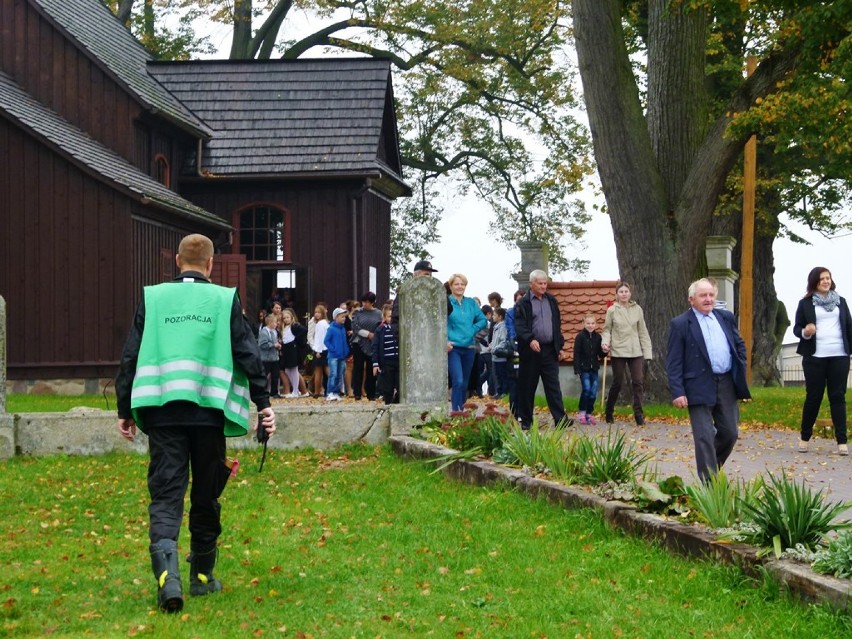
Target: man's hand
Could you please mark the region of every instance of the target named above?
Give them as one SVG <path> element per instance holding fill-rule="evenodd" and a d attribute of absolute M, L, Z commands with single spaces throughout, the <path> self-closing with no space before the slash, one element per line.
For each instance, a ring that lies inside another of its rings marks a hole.
<path fill-rule="evenodd" d="M 263 415 L 262 422 L 261 422 L 269 437 L 273 436 L 276 431 L 276 417 L 274 412 L 271 407 L 267 407 L 258 412 Z M 256 424 L 252 430 L 256 431 L 258 426 Z"/>
<path fill-rule="evenodd" d="M 564 350 L 560 350 L 558 354 L 558 361 L 563 361 L 567 359 L 567 354 Z"/>
<path fill-rule="evenodd" d="M 375 376 L 380 373 L 381 373 L 381 369 L 379 365 L 378 364 L 374 364 L 373 366 L 373 370 L 374 376 Z"/>
<path fill-rule="evenodd" d="M 539 342 L 535 339 L 531 340 L 529 345 L 530 345 L 531 350 L 537 353 L 541 353 L 541 347 Z"/>
<path fill-rule="evenodd" d="M 672 401 L 673 405 L 678 408 L 688 408 L 688 401 L 686 396 L 679 396 Z"/>
<path fill-rule="evenodd" d="M 136 432 L 136 427 L 135 420 L 131 418 L 126 419 L 120 418 L 118 421 L 118 428 L 122 436 L 129 441 L 134 441 Z"/>

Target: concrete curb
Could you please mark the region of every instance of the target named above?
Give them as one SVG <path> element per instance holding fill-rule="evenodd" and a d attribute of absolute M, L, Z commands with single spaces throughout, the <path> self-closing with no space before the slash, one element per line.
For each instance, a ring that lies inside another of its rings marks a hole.
<path fill-rule="evenodd" d="M 803 601 L 828 604 L 837 610 L 849 611 L 852 606 L 852 582 L 816 573 L 808 566 L 799 562 L 757 557 L 758 549 L 750 545 L 718 541 L 713 533 L 699 526 L 678 523 L 653 514 L 640 512 L 630 504 L 606 500 L 594 494 L 554 482 L 531 477 L 525 473 L 487 461 L 457 460 L 443 469 L 445 475 L 455 480 L 481 486 L 504 483 L 534 498 L 542 497 L 565 508 L 591 508 L 599 512 L 606 521 L 632 535 L 656 542 L 672 552 L 688 557 L 706 559 L 737 565 L 748 575 L 755 576 L 767 572 Z M 412 459 L 432 459 L 457 452 L 423 440 L 405 436 L 393 436 L 388 440 L 392 450 L 400 457 Z"/>

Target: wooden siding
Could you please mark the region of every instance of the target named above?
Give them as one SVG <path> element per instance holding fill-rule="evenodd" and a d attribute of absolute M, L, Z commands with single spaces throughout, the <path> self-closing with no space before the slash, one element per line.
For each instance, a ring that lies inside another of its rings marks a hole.
<path fill-rule="evenodd" d="M 178 149 L 181 144 L 193 148 L 193 139 L 165 122 L 151 117 L 137 99 L 103 71 L 84 53 L 46 20 L 26 1 L 0 0 L 0 68 L 11 76 L 25 91 L 92 137 L 119 154 L 148 175 L 154 176 L 152 162 L 154 155 L 159 152 L 167 158 L 172 171 L 172 185 L 177 180 L 177 170 L 185 154 Z M 139 120 L 147 120 L 143 128 L 145 136 L 137 125 Z"/>
<path fill-rule="evenodd" d="M 93 179 L 0 118 L 0 145 L 15 162 L 8 162 L 0 180 L 2 244 L 0 250 L 5 263 L 0 274 L 0 292 L 8 302 L 8 362 L 10 379 L 41 377 L 96 377 L 116 363 L 129 321 L 127 310 L 130 306 L 129 211 L 133 201 Z"/>
<path fill-rule="evenodd" d="M 355 182 L 305 181 L 299 182 L 265 181 L 240 182 L 223 180 L 214 184 L 194 181 L 183 185 L 181 192 L 187 199 L 229 221 L 234 213 L 253 203 L 261 202 L 284 209 L 290 213 L 290 252 L 293 265 L 311 271 L 301 276 L 298 286 L 310 285 L 305 297 L 311 304 L 321 300 L 336 304 L 346 299 L 357 298 L 367 290 L 369 265 L 377 268 L 378 298 L 384 300 L 389 296 L 389 271 L 390 203 L 368 191 L 358 195 L 364 184 Z M 357 203 L 356 225 L 357 233 L 353 235 L 353 197 Z M 251 312 L 261 300 L 243 300 Z M 353 241 L 357 238 L 357 262 L 353 262 Z M 296 308 L 300 315 L 307 309 Z"/>

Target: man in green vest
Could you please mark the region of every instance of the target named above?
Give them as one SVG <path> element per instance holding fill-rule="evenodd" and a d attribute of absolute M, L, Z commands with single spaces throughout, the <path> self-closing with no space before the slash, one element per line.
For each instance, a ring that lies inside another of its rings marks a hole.
<path fill-rule="evenodd" d="M 191 467 L 192 475 L 189 521 L 190 536 L 190 595 L 203 595 L 220 591 L 223 585 L 213 575 L 221 526 L 219 498 L 232 469 L 227 465 L 225 437 L 246 435 L 249 423 L 249 399 L 257 405 L 265 431 L 271 436 L 275 431 L 275 419 L 266 389 L 266 378 L 254 332 L 243 315 L 237 291 L 210 283 L 214 249 L 210 238 L 195 233 L 181 239 L 176 262 L 181 274 L 172 282 L 146 287 L 123 351 L 116 386 L 120 433 L 132 442 L 138 426 L 148 437 L 150 460 L 148 473 L 151 561 L 157 584 L 158 607 L 165 612 L 179 612 L 183 606 L 177 544 Z"/>

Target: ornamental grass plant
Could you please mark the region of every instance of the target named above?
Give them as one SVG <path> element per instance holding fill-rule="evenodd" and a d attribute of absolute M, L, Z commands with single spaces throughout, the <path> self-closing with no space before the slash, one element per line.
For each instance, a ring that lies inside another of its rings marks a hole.
<path fill-rule="evenodd" d="M 756 505 L 763 490 L 764 483 L 761 476 L 751 481 L 735 480 L 730 480 L 724 470 L 720 469 L 717 473 L 712 475 L 708 481 L 685 486 L 690 499 L 690 503 L 699 515 L 701 520 L 713 529 L 726 529 L 747 518 L 744 508 L 745 504 Z"/>
<path fill-rule="evenodd" d="M 802 639 L 849 636 L 852 619 L 821 606 L 803 605 L 783 595 L 771 583 L 751 580 L 736 568 L 680 558 L 611 528 L 592 510 L 569 511 L 500 486 L 484 488 L 449 482 L 418 464 L 395 458 L 388 448 L 348 447 L 329 452 L 271 450 L 262 475 L 257 473 L 258 452 L 240 451 L 242 468 L 223 493 L 223 527 L 216 573 L 226 586 L 222 593 L 188 600 L 179 616 L 156 612 L 154 582 L 148 559 L 146 457 L 130 454 L 85 457 L 15 458 L 4 463 L 0 495 L 0 589 L 0 637 L 209 637 L 378 638 L 657 637 L 700 636 L 720 639 L 751 637 L 795 637 Z M 184 525 L 181 552 L 189 548 Z"/>
<path fill-rule="evenodd" d="M 814 491 L 803 482 L 797 482 L 784 476 L 767 473 L 760 499 L 750 503 L 741 500 L 744 515 L 754 525 L 741 531 L 740 535 L 748 543 L 774 550 L 776 555 L 780 557 L 783 550 L 800 545 L 813 552 L 829 533 L 850 528 L 851 522 L 837 520 L 838 516 L 852 506 L 846 502 L 832 503 L 826 501 L 822 490 Z"/>

